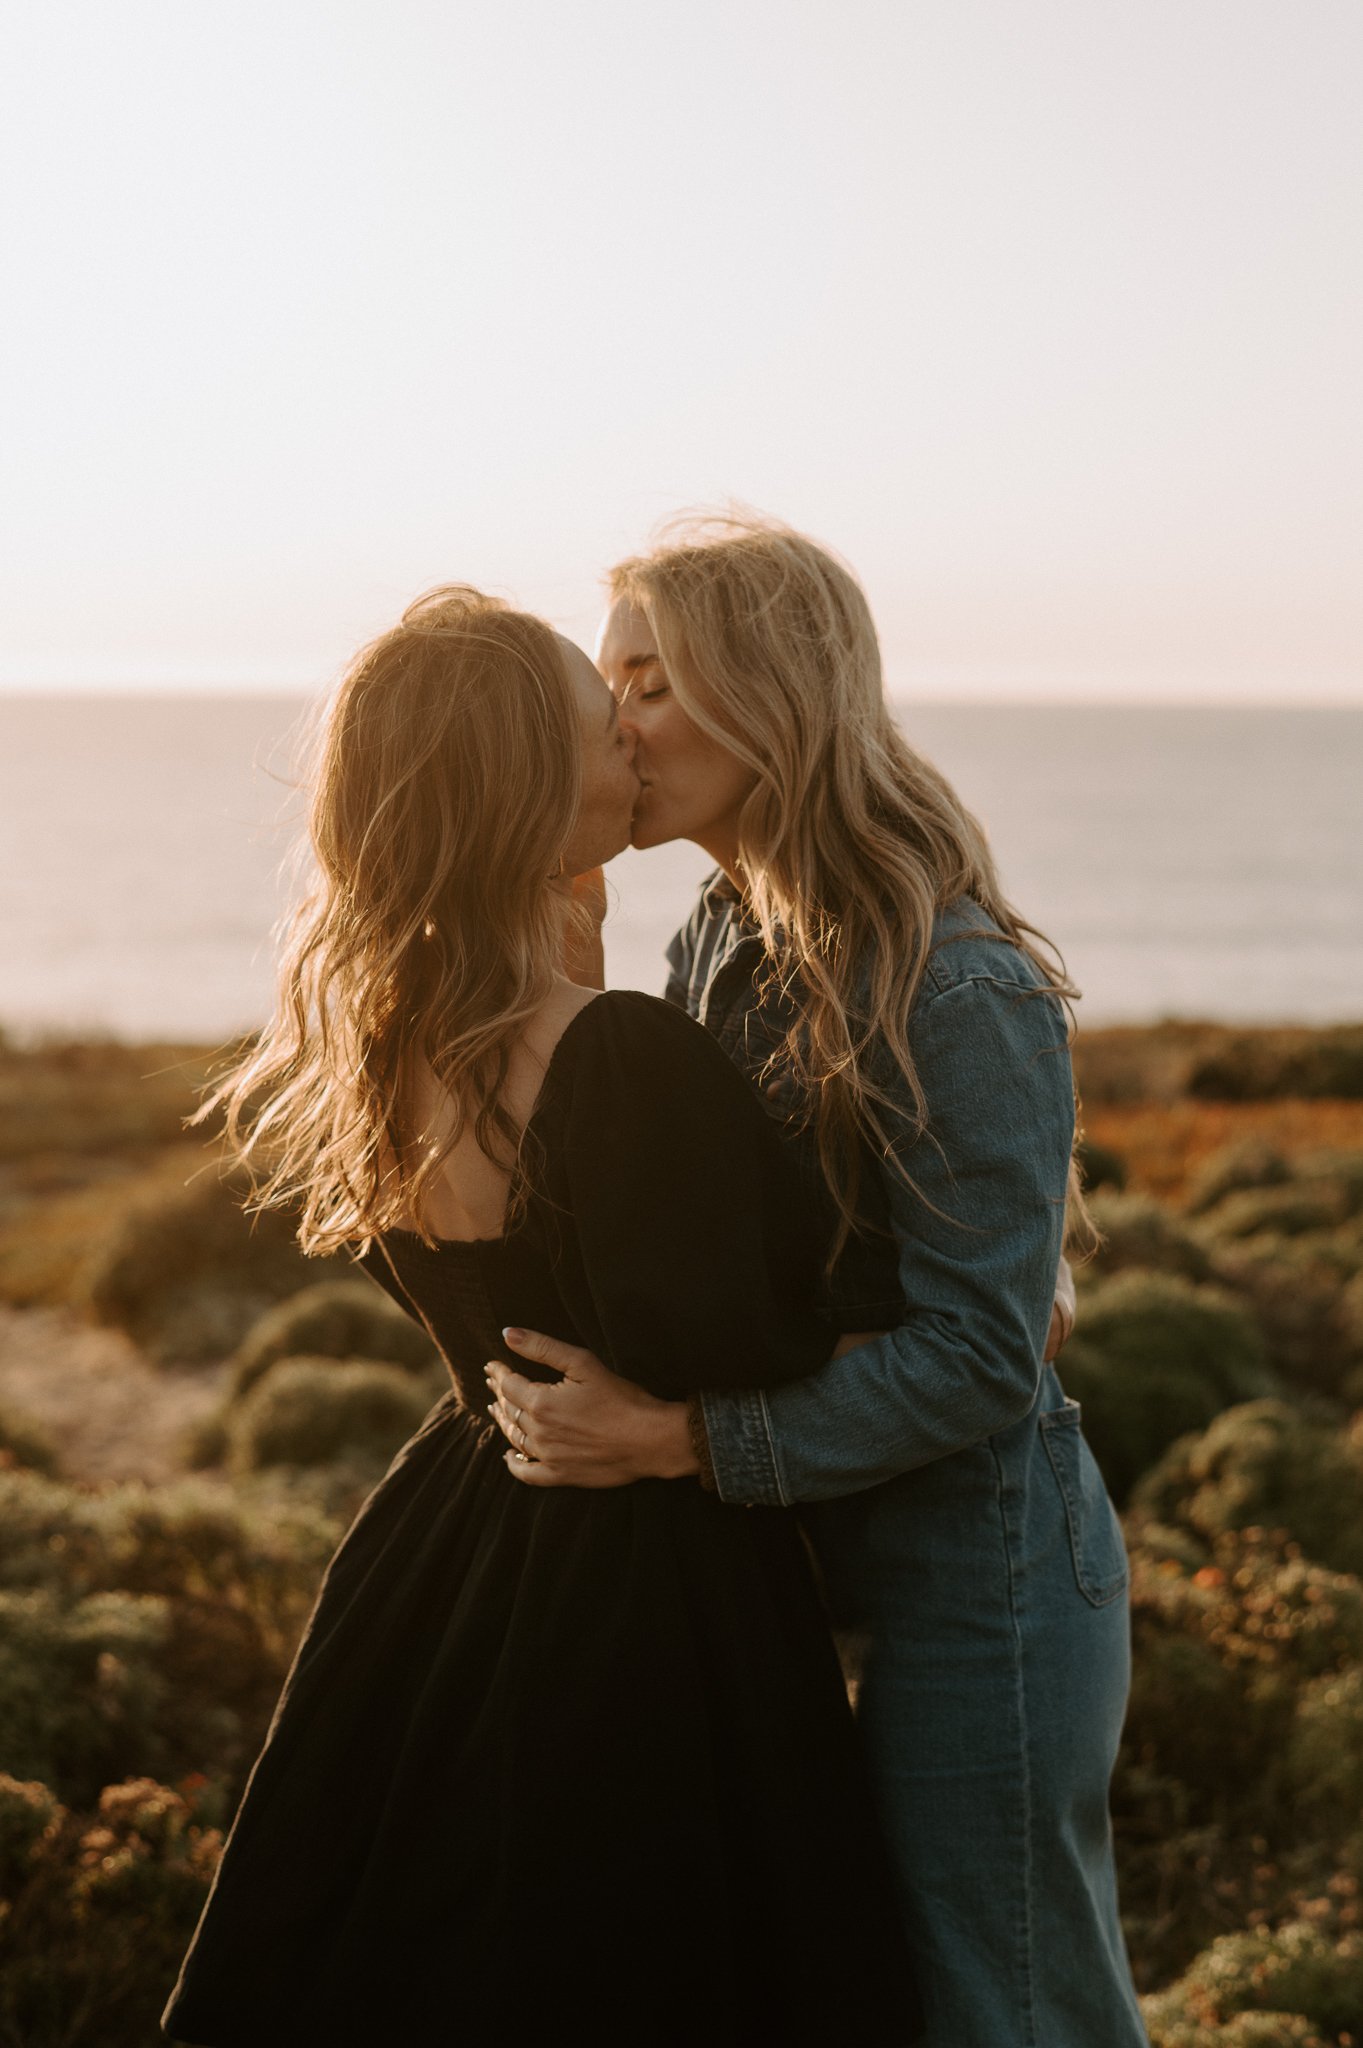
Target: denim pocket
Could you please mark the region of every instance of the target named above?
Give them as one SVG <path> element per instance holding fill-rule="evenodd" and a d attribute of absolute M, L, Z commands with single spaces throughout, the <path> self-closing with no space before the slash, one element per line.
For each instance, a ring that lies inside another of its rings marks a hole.
<path fill-rule="evenodd" d="M 1063 1408 L 1043 1413 L 1039 1419 L 1043 1442 L 1064 1503 L 1076 1579 L 1081 1593 L 1094 1607 L 1108 1604 L 1124 1592 L 1128 1581 L 1128 1565 L 1121 1529 L 1096 1462 L 1081 1432 L 1081 1405 L 1067 1398 Z"/>

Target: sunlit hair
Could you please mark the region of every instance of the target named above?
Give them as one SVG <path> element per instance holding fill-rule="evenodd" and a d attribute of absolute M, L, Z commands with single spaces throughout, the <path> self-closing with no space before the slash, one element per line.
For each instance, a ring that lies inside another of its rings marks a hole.
<path fill-rule="evenodd" d="M 652 627 L 662 664 L 679 704 L 698 728 L 745 764 L 757 779 L 738 820 L 738 852 L 747 898 L 771 963 L 767 987 L 796 995 L 799 1013 L 775 1056 L 810 1105 L 823 1171 L 841 1212 L 839 1247 L 855 1222 L 859 1138 L 884 1160 L 893 1157 L 891 1106 L 901 1115 L 906 1090 L 920 1136 L 930 1114 L 912 1054 L 907 1025 L 926 965 L 935 912 L 970 897 L 1032 962 L 1063 1003 L 1078 995 L 1053 947 L 1005 901 L 984 831 L 935 767 L 911 748 L 894 724 L 885 698 L 878 641 L 866 598 L 852 573 L 825 548 L 779 523 L 742 515 L 689 518 L 668 529 L 653 551 L 619 564 L 607 578 L 611 595 L 637 605 Z M 1068 1246 L 1082 1255 L 1094 1242 L 1072 1167 Z"/>
<path fill-rule="evenodd" d="M 316 747 L 308 821 L 314 881 L 285 928 L 276 1011 L 269 1027 L 198 1114 L 225 1108 L 228 1140 L 254 1175 L 253 1208 L 301 1205 L 299 1242 L 309 1254 L 327 1253 L 395 1226 L 420 1227 L 423 1194 L 453 1145 L 469 1127 L 483 1151 L 513 1169 L 520 1156 L 520 1132 L 499 1102 L 512 1046 L 551 990 L 564 948 L 564 898 L 548 885 L 577 815 L 581 774 L 580 729 L 573 690 L 556 636 L 547 624 L 466 586 L 446 586 L 422 597 L 353 661 L 325 711 Z M 454 1110 L 453 1125 L 438 1138 L 411 1127 L 413 1065 L 425 1060 Z"/>

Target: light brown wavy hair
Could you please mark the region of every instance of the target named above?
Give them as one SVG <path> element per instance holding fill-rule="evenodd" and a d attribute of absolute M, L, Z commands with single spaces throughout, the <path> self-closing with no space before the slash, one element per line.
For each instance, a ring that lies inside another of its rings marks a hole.
<path fill-rule="evenodd" d="M 910 1179 L 895 1132 L 907 1094 L 915 1137 L 929 1131 L 929 1110 L 909 1042 L 909 1020 L 925 969 L 935 913 L 965 897 L 982 906 L 1004 940 L 1024 953 L 1065 1008 L 1077 995 L 1056 949 L 1005 900 L 985 833 L 940 772 L 903 739 L 886 703 L 878 639 L 866 598 L 851 571 L 825 547 L 774 520 L 741 515 L 685 517 L 650 552 L 620 563 L 607 577 L 610 594 L 638 606 L 651 625 L 664 669 L 682 708 L 699 729 L 744 763 L 756 778 L 739 820 L 739 855 L 747 901 L 761 931 L 769 962 L 767 989 L 794 994 L 799 1014 L 773 1058 L 811 1108 L 821 1164 L 841 1217 L 834 1257 L 857 1222 L 857 1157 L 863 1141 Z M 1072 1162 L 1066 1248 L 1082 1257 L 1096 1242 Z"/>
<path fill-rule="evenodd" d="M 511 1171 L 521 1160 L 521 1133 L 499 1103 L 513 1045 L 552 987 L 563 954 L 565 906 L 551 879 L 578 812 L 581 777 L 580 729 L 574 695 L 556 635 L 546 623 L 464 585 L 431 590 L 355 658 L 324 711 L 315 745 L 308 827 L 313 882 L 284 927 L 276 1010 L 262 1038 L 220 1081 L 196 1120 L 223 1109 L 228 1145 L 252 1173 L 251 1209 L 302 1206 L 298 1240 L 307 1254 L 326 1254 L 395 1226 L 420 1228 L 422 1195 L 464 1130 Z M 455 1109 L 452 1128 L 437 1141 L 408 1122 L 413 1065 L 426 1061 Z"/>

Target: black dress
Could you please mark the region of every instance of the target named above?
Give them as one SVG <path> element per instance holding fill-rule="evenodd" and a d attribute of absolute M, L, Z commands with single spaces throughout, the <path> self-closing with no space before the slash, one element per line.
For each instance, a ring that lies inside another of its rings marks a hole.
<path fill-rule="evenodd" d="M 829 1355 L 832 1320 L 816 1303 L 823 1219 L 753 1089 L 701 1027 L 656 998 L 612 991 L 576 1015 L 555 1049 L 530 1126 L 538 1163 L 521 1220 L 502 1238 L 436 1244 L 396 1231 L 370 1245 L 364 1263 L 433 1333 L 455 1380 L 361 1510 L 330 1564 L 162 2024 L 173 2039 L 210 2048 L 328 2048 L 590 2042 L 601 2048 L 748 2048 L 768 2042 L 902 2044 L 915 2038 L 916 2010 L 888 1866 L 871 1811 L 844 1685 L 794 1516 L 727 1506 L 692 1480 L 649 1480 L 613 1490 L 529 1489 L 511 1478 L 485 1407 L 484 1367 L 511 1321 L 590 1346 L 617 1371 L 669 1398 L 703 1386 L 758 1386 L 810 1372 Z"/>

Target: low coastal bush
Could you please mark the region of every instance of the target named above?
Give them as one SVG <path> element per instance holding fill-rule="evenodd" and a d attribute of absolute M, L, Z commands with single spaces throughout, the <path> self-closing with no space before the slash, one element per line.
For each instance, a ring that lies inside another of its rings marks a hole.
<path fill-rule="evenodd" d="M 1085 1291 L 1078 1330 L 1063 1352 L 1058 1366 L 1067 1391 L 1083 1405 L 1085 1431 L 1114 1500 L 1124 1501 L 1132 1484 L 1178 1436 L 1204 1428 L 1223 1407 L 1277 1392 L 1257 1325 L 1244 1307 L 1216 1289 L 1198 1286 L 1176 1274 L 1130 1270 L 1097 1282 Z"/>
<path fill-rule="evenodd" d="M 1186 1090 L 1194 1098 L 1239 1102 L 1289 1097 L 1363 1099 L 1363 1027 L 1344 1026 L 1322 1030 L 1284 1030 L 1234 1034 L 1193 1060 L 1187 1079 Z"/>
<path fill-rule="evenodd" d="M 190 1779 L 176 1789 L 142 1777 L 104 1787 L 90 1812 L 73 1812 L 43 1783 L 0 1774 L 0 2040 L 17 2048 L 145 2048 L 159 2038 L 158 2019 L 202 1908 L 222 1844 L 212 1798 L 204 1800 L 202 1781 Z"/>
<path fill-rule="evenodd" d="M 1363 1936 L 1359 1930 L 1356 1898 L 1346 1890 L 1343 1911 L 1338 1894 L 1310 1901 L 1300 1914 L 1277 1926 L 1222 1935 L 1200 1954 L 1176 1983 L 1145 2001 L 1144 2014 L 1154 2048 L 1320 2048 L 1335 2048 L 1339 2042 L 1356 2042 L 1363 2011 Z"/>
<path fill-rule="evenodd" d="M 1245 1302 L 1252 1311 L 1264 1337 L 1270 1364 L 1293 1389 L 1350 1402 L 1357 1399 L 1353 1381 L 1363 1361 L 1363 1295 L 1353 1278 L 1363 1266 L 1363 1249 L 1357 1241 L 1355 1225 L 1343 1229 L 1288 1238 L 1266 1235 L 1214 1247 L 1212 1255 L 1215 1279 Z"/>
<path fill-rule="evenodd" d="M 1350 1212 L 1347 1191 L 1341 1184 L 1327 1179 L 1295 1179 L 1278 1187 L 1242 1191 L 1226 1196 L 1207 1216 L 1207 1227 L 1217 1240 L 1241 1240 L 1266 1235 L 1293 1239 L 1310 1233 L 1328 1232 L 1348 1219 Z"/>
<path fill-rule="evenodd" d="M 1329 1572 L 1261 1529 L 1235 1530 L 1203 1545 L 1182 1532 L 1137 1524 L 1132 1531 L 1133 1690 L 1113 1790 L 1124 1922 L 1142 1983 L 1157 1984 L 1176 1974 L 1227 1928 L 1288 1917 L 1304 1899 L 1337 1884 L 1357 1886 L 1363 1854 L 1358 1807 L 1336 1796 L 1363 1768 L 1356 1711 L 1363 1646 L 1363 1585 L 1350 1575 Z"/>
<path fill-rule="evenodd" d="M 306 1356 L 341 1359 L 359 1357 L 420 1372 L 435 1364 L 438 1354 L 426 1331 L 367 1278 L 324 1281 L 306 1288 L 267 1311 L 246 1333 L 232 1361 L 232 1399 L 241 1398 L 279 1360 Z"/>
<path fill-rule="evenodd" d="M 49 1435 L 31 1418 L 8 1405 L 0 1406 L 0 1469 L 17 1466 L 48 1473 L 56 1472 L 58 1463 L 56 1449 Z"/>
<path fill-rule="evenodd" d="M 0 1758 L 18 1775 L 43 1779 L 68 1803 L 87 1803 L 112 1779 L 152 1769 L 173 1779 L 188 1771 L 208 1772 L 238 1792 L 257 1748 L 338 1531 L 335 1523 L 293 1501 L 256 1508 L 192 1481 L 152 1491 L 137 1486 L 86 1494 L 25 1471 L 0 1472 Z"/>
<path fill-rule="evenodd" d="M 1264 1400 L 1224 1410 L 1203 1433 L 1180 1438 L 1135 1485 L 1131 1498 L 1136 1530 L 1142 1517 L 1185 1530 L 1209 1544 L 1229 1532 L 1255 1528 L 1281 1531 L 1313 1561 L 1339 1572 L 1363 1574 L 1363 1432 L 1345 1434 L 1278 1400 Z"/>
<path fill-rule="evenodd" d="M 340 1533 L 336 1526 L 306 1509 L 262 1513 L 223 1487 L 193 1478 L 154 1488 L 133 1484 L 90 1493 L 26 1471 L 0 1472 L 0 1588 L 49 1588 L 73 1598 L 110 1590 L 215 1600 L 249 1610 L 280 1643 L 292 1637 L 304 1618 L 320 1575 Z"/>
<path fill-rule="evenodd" d="M 1228 1196 L 1246 1191 L 1277 1188 L 1292 1178 L 1292 1170 L 1286 1157 L 1276 1148 L 1257 1138 L 1250 1138 L 1220 1148 L 1207 1157 L 1190 1178 L 1184 1205 L 1190 1215 L 1201 1215 L 1214 1208 Z"/>
<path fill-rule="evenodd" d="M 1078 1141 L 1076 1152 L 1083 1186 L 1086 1192 L 1093 1193 L 1100 1189 L 1124 1190 L 1127 1179 L 1126 1162 L 1118 1152 L 1086 1136 Z"/>
<path fill-rule="evenodd" d="M 1329 1571 L 1258 1530 L 1233 1530 L 1207 1547 L 1206 1562 L 1191 1571 L 1154 1545 L 1133 1541 L 1132 1628 L 1139 1645 L 1126 1733 L 1127 1755 L 1143 1768 L 1188 1787 L 1195 1811 L 1203 1818 L 1225 1819 L 1228 1797 L 1258 1825 L 1272 1818 L 1285 1746 L 1301 1689 L 1310 1679 L 1339 1675 L 1363 1658 L 1363 1586 L 1351 1575 Z"/>
<path fill-rule="evenodd" d="M 355 1451 L 384 1464 L 425 1418 L 436 1396 L 432 1383 L 395 1366 L 361 1359 L 291 1358 L 272 1366 L 233 1409 L 227 1427 L 232 1468 L 240 1474 L 273 1465 L 321 1466 Z"/>
<path fill-rule="evenodd" d="M 220 1177 L 215 1169 L 204 1169 L 186 1184 L 149 1190 L 117 1216 L 92 1253 L 84 1278 L 83 1301 L 95 1318 L 123 1329 L 157 1359 L 191 1361 L 230 1354 L 266 1308 L 319 1278 L 344 1268 L 344 1261 L 305 1261 L 295 1241 L 293 1219 L 271 1210 L 253 1219 L 243 1214 L 244 1185 L 238 1176 Z"/>
<path fill-rule="evenodd" d="M 203 1047 L 127 1044 L 110 1038 L 50 1043 L 22 1048 L 0 1042 L 0 1160 L 26 1163 L 89 1155 L 145 1156 L 184 1138 L 184 1123 L 208 1078 L 213 1055 Z"/>
<path fill-rule="evenodd" d="M 1363 1829 L 1363 1666 L 1355 1665 L 1340 1673 L 1327 1674 L 1308 1685 L 1300 1694 L 1284 1761 L 1284 1773 L 1289 1792 L 1300 1818 L 1327 1835 L 1337 1829 L 1339 1816 L 1346 1813 Z"/>
<path fill-rule="evenodd" d="M 1090 1211 L 1104 1241 L 1091 1264 L 1080 1269 L 1080 1279 L 1106 1277 L 1131 1268 L 1175 1274 L 1196 1283 L 1212 1279 L 1212 1260 L 1204 1243 L 1176 1214 L 1150 1197 L 1135 1193 L 1103 1192 L 1091 1198 Z"/>
<path fill-rule="evenodd" d="M 129 1754 L 145 1757 L 166 1750 L 158 1720 L 166 1702 L 166 1686 L 159 1667 L 169 1632 L 167 1602 L 118 1592 L 101 1593 L 68 1604 L 48 1592 L 0 1593 L 0 1756 L 19 1776 L 44 1780 L 78 1803 L 92 1800 Z M 223 1731 L 211 1714 L 195 1759 L 212 1753 Z"/>

